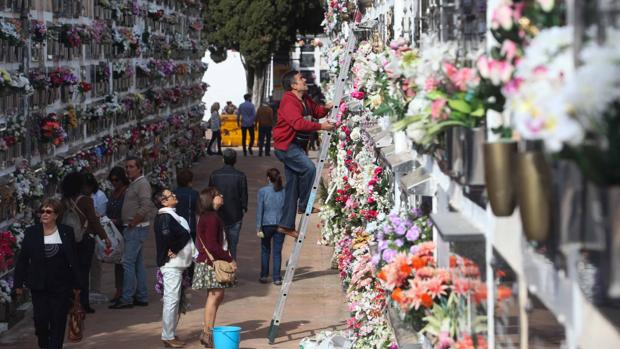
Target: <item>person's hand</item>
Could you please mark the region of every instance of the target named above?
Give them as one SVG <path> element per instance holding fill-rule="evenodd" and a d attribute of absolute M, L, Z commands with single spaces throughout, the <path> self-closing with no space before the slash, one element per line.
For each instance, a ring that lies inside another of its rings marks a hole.
<path fill-rule="evenodd" d="M 328 122 L 324 123 L 321 123 L 321 130 L 323 130 L 330 131 L 335 129 L 336 128 L 336 124 Z"/>
<path fill-rule="evenodd" d="M 238 266 L 236 262 L 237 261 L 233 261 L 232 263 L 231 261 L 231 265 L 233 269 L 233 272 L 236 272 L 238 268 Z"/>
<path fill-rule="evenodd" d="M 168 257 L 172 258 L 176 257 L 176 254 L 174 253 L 170 250 L 169 249 L 167 256 L 168 254 Z"/>
<path fill-rule="evenodd" d="M 262 238 L 260 239 L 264 238 L 264 232 L 263 234 L 262 230 L 258 229 L 260 230 L 257 230 L 257 237 Z"/>
<path fill-rule="evenodd" d="M 331 101 L 327 101 L 329 102 L 325 103 L 325 108 L 330 109 L 332 109 L 334 105 Z"/>

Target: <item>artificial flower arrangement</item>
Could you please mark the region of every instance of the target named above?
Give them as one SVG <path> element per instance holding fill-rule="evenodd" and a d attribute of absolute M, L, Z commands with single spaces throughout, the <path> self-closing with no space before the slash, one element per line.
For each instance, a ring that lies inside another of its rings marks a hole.
<path fill-rule="evenodd" d="M 49 73 L 49 79 L 51 87 L 55 88 L 65 86 L 72 86 L 76 85 L 79 81 L 78 77 L 74 74 L 70 68 L 57 67 L 53 71 Z"/>
<path fill-rule="evenodd" d="M 31 33 L 31 39 L 36 42 L 41 43 L 45 41 L 47 37 L 48 31 L 47 27 L 43 21 L 36 20 L 32 20 L 30 29 Z"/>
<path fill-rule="evenodd" d="M 21 73 L 17 73 L 11 74 L 6 70 L 0 67 L 0 95 L 6 90 L 14 91 L 18 91 L 28 95 L 33 94 L 34 90 L 28 78 Z"/>
<path fill-rule="evenodd" d="M 4 129 L 0 131 L 0 151 L 6 151 L 10 147 L 18 143 L 23 141 L 27 132 L 25 125 L 25 117 L 21 114 L 17 114 L 6 118 L 6 123 Z"/>
<path fill-rule="evenodd" d="M 29 77 L 30 82 L 35 90 L 45 90 L 50 84 L 50 79 L 46 73 L 42 70 L 36 69 L 35 70 L 31 70 Z"/>
<path fill-rule="evenodd" d="M 330 0 L 326 2 L 328 6 L 325 14 L 325 18 L 322 24 L 324 26 L 326 34 L 336 33 L 342 24 L 354 19 L 357 9 L 357 1 L 349 0 Z"/>
<path fill-rule="evenodd" d="M 60 32 L 58 37 L 60 42 L 69 48 L 75 48 L 79 47 L 90 39 L 90 35 L 88 31 L 85 27 L 71 25 L 69 24 L 63 24 L 60 28 L 56 29 Z"/>
<path fill-rule="evenodd" d="M 141 33 L 134 33 L 134 30 L 131 28 L 122 27 L 113 29 L 112 35 L 112 39 L 115 47 L 117 47 L 121 53 L 129 52 L 137 56 L 140 54 L 140 41 Z"/>
<path fill-rule="evenodd" d="M 9 231 L 0 231 L 0 274 L 10 269 L 14 265 L 15 261 L 15 255 L 18 249 L 16 237 Z"/>
<path fill-rule="evenodd" d="M 462 257 L 451 256 L 449 268 L 436 268 L 433 252 L 435 247 L 431 241 L 416 246 L 413 253 L 398 253 L 389 264 L 383 266 L 377 275 L 382 282 L 387 291 L 391 293 L 390 298 L 405 316 L 406 321 L 410 321 L 414 327 L 431 338 L 435 348 L 460 348 L 466 343 L 473 341 L 473 348 L 486 348 L 486 340 L 484 336 L 486 329 L 486 317 L 478 315 L 471 322 L 468 315 L 476 305 L 483 304 L 486 297 L 486 284 L 480 280 L 480 269 L 472 261 Z"/>
<path fill-rule="evenodd" d="M 12 300 L 13 282 L 13 278 L 12 276 L 8 276 L 8 277 L 0 279 L 0 303 L 10 303 Z"/>
<path fill-rule="evenodd" d="M 62 125 L 62 122 L 56 113 L 49 113 L 48 115 L 42 118 L 39 123 L 40 129 L 39 135 L 42 143 L 50 143 L 57 146 L 63 143 L 66 139 L 67 135 Z"/>
<path fill-rule="evenodd" d="M 99 82 L 108 81 L 111 75 L 111 73 L 109 65 L 105 63 L 101 63 L 96 66 L 95 70 L 95 74 L 96 82 Z"/>
<path fill-rule="evenodd" d="M 34 171 L 27 160 L 22 160 L 16 164 L 16 168 L 12 175 L 16 191 L 16 198 L 19 212 L 24 212 L 28 206 L 30 204 L 43 197 L 44 192 L 44 188 L 40 178 Z"/>
<path fill-rule="evenodd" d="M 88 27 L 92 42 L 99 44 L 108 43 L 112 43 L 112 33 L 110 28 L 105 20 L 93 20 L 89 28 Z"/>
<path fill-rule="evenodd" d="M 67 126 L 70 129 L 74 129 L 78 127 L 78 120 L 77 111 L 74 105 L 69 104 L 71 105 L 68 105 L 66 110 L 63 116 Z"/>
<path fill-rule="evenodd" d="M 89 83 L 85 81 L 81 81 L 78 85 L 78 90 L 80 93 L 80 94 L 84 95 L 92 90 L 92 84 Z"/>
<path fill-rule="evenodd" d="M 21 31 L 21 25 L 18 19 L 4 19 L 0 21 L 0 39 L 8 41 L 10 45 L 15 46 L 23 44 L 23 39 L 20 33 Z"/>

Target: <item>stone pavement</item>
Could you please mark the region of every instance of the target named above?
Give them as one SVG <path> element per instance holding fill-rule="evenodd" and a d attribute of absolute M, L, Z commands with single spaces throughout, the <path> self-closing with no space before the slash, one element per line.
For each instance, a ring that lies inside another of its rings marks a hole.
<path fill-rule="evenodd" d="M 217 314 L 217 325 L 236 325 L 242 328 L 240 348 L 299 348 L 299 340 L 325 329 L 344 329 L 348 315 L 336 270 L 330 269 L 332 248 L 317 245 L 318 235 L 318 218 L 314 216 L 303 248 L 293 286 L 285 309 L 279 334 L 274 345 L 269 345 L 266 338 L 275 303 L 279 295 L 279 286 L 258 283 L 260 267 L 260 240 L 256 237 L 255 220 L 256 194 L 259 188 L 266 184 L 266 170 L 277 166 L 283 173 L 281 164 L 272 153 L 272 157 L 240 156 L 236 167 L 248 175 L 249 199 L 249 210 L 244 219 L 238 252 L 239 258 L 240 279 L 238 288 L 226 290 L 224 302 Z M 161 327 L 161 299 L 154 291 L 155 262 L 154 239 L 151 235 L 145 245 L 145 261 L 148 275 L 149 307 L 120 310 L 109 310 L 106 305 L 94 305 L 97 314 L 87 315 L 86 322 L 85 339 L 79 344 L 65 344 L 66 348 L 138 349 L 164 347 L 160 341 Z M 190 291 L 190 311 L 181 317 L 177 334 L 189 343 L 185 348 L 203 348 L 197 340 L 202 328 L 202 317 L 206 293 Z M 0 337 L 0 347 L 16 349 L 31 349 L 37 347 L 30 316 Z M 206 187 L 210 172 L 222 166 L 221 157 L 211 156 L 194 164 L 195 181 L 194 186 L 198 191 Z M 103 265 L 103 292 L 107 295 L 113 295 L 113 269 L 111 265 Z M 292 240 L 287 237 L 283 254 L 283 268 L 292 246 Z"/>

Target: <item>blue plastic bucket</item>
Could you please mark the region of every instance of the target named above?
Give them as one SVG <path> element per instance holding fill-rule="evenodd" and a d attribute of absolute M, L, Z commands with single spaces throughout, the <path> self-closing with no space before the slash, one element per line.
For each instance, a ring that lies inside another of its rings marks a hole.
<path fill-rule="evenodd" d="M 240 339 L 240 334 L 241 328 L 236 326 L 216 326 L 218 327 L 213 327 L 212 331 L 214 343 L 214 349 L 239 349 Z"/>

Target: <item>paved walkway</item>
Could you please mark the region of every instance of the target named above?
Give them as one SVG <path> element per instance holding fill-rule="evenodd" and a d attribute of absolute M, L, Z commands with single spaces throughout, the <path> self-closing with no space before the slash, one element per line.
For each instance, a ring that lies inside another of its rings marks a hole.
<path fill-rule="evenodd" d="M 257 190 L 266 184 L 266 169 L 273 167 L 282 168 L 281 163 L 274 157 L 239 157 L 237 168 L 247 174 L 249 191 L 249 211 L 244 218 L 238 253 L 239 257 L 240 279 L 238 288 L 226 290 L 225 300 L 218 313 L 216 325 L 236 325 L 242 328 L 240 348 L 299 348 L 298 342 L 301 338 L 312 335 L 323 329 L 343 329 L 348 315 L 336 271 L 329 268 L 332 248 L 317 245 L 318 235 L 318 218 L 314 216 L 302 253 L 295 278 L 284 314 L 279 336 L 273 346 L 268 344 L 266 337 L 274 306 L 279 293 L 279 287 L 269 284 L 258 284 L 260 265 L 260 245 L 255 233 L 255 211 Z M 160 341 L 161 327 L 161 302 L 154 290 L 155 261 L 154 240 L 151 235 L 146 244 L 145 260 L 149 278 L 150 306 L 143 308 L 138 307 L 124 310 L 109 310 L 106 305 L 93 305 L 98 313 L 86 317 L 86 338 L 80 344 L 67 344 L 65 348 L 98 348 L 107 349 L 164 347 Z M 188 342 L 187 348 L 202 348 L 197 339 L 202 328 L 202 311 L 206 297 L 205 293 L 191 291 L 190 296 L 191 310 L 181 317 L 177 335 Z M 37 348 L 32 322 L 29 317 L 0 337 L 0 347 L 16 349 Z M 221 158 L 213 156 L 194 165 L 195 188 L 201 190 L 206 186 L 210 172 L 222 166 Z M 104 265 L 103 282 L 105 295 L 113 295 L 113 273 L 111 265 Z M 291 251 L 292 241 L 287 237 L 283 257 L 284 262 Z"/>

